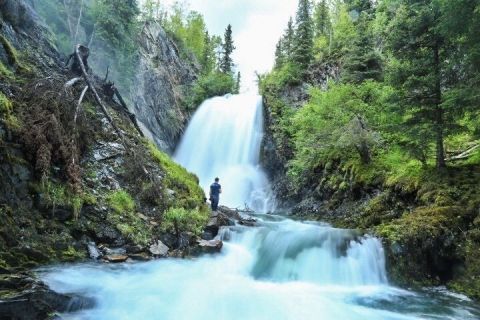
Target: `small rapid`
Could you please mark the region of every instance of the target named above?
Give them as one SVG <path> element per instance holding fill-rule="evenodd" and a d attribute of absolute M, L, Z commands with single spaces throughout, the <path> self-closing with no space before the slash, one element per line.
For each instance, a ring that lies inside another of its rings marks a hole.
<path fill-rule="evenodd" d="M 263 137 L 263 109 L 261 96 L 254 94 L 247 93 L 238 95 L 229 95 L 206 100 L 199 108 L 192 118 L 176 152 L 174 159 L 190 171 L 198 175 L 201 185 L 208 195 L 208 188 L 216 176 L 220 177 L 223 191 L 220 203 L 235 208 L 242 208 L 246 206 L 258 212 L 268 212 L 274 210 L 274 199 L 266 176 L 261 168 L 259 158 L 261 145 Z"/>
<path fill-rule="evenodd" d="M 39 271 L 42 277 L 53 290 L 63 293 L 75 293 L 94 298 L 97 304 L 94 309 L 61 316 L 65 319 L 146 319 L 151 320 L 186 319 L 190 320 L 217 319 L 243 320 L 248 319 L 276 319 L 373 320 L 421 319 L 478 319 L 479 313 L 462 297 L 455 298 L 439 293 L 430 295 L 405 291 L 389 286 L 386 276 L 383 249 L 378 239 L 360 235 L 352 231 L 335 229 L 323 224 L 298 222 L 274 216 L 259 216 L 259 226 L 254 228 L 235 226 L 222 229 L 219 235 L 225 241 L 221 254 L 204 256 L 196 259 L 167 259 L 144 263 L 116 265 L 94 264 L 55 267 Z"/>

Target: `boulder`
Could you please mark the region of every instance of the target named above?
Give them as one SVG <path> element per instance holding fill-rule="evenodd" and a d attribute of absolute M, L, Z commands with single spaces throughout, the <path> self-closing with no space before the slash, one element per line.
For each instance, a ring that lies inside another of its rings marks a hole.
<path fill-rule="evenodd" d="M 102 254 L 94 242 L 90 242 L 87 244 L 87 248 L 89 255 L 90 258 L 95 260 L 99 259 L 102 255 Z"/>
<path fill-rule="evenodd" d="M 49 289 L 45 284 L 31 276 L 26 274 L 12 274 L 8 275 L 4 275 L 0 277 L 0 319 L 20 319 L 24 320 L 45 319 L 49 319 L 52 314 L 56 312 L 72 312 L 95 307 L 95 302 L 93 299 L 79 296 L 59 294 Z"/>
<path fill-rule="evenodd" d="M 149 251 L 153 256 L 164 257 L 168 256 L 169 248 L 164 243 L 159 240 L 157 242 L 153 244 L 149 247 Z"/>
<path fill-rule="evenodd" d="M 125 255 L 121 255 L 113 254 L 111 255 L 107 255 L 103 257 L 103 259 L 111 263 L 121 263 L 127 261 L 127 260 L 129 257 Z"/>
<path fill-rule="evenodd" d="M 197 242 L 197 246 L 194 253 L 201 254 L 211 254 L 220 252 L 223 246 L 223 242 L 218 239 L 214 239 L 216 240 L 198 240 Z"/>

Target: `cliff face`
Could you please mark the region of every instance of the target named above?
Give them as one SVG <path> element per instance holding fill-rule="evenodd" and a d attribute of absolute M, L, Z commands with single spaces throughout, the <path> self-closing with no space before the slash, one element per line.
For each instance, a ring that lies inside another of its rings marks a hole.
<path fill-rule="evenodd" d="M 182 230 L 173 231 L 167 226 L 163 215 L 166 210 L 186 210 L 195 214 L 196 223 L 201 224 L 208 216 L 203 194 L 196 177 L 177 165 L 165 154 L 139 135 L 126 110 L 109 95 L 103 80 L 91 73 L 90 78 L 113 121 L 100 108 L 91 90 L 87 90 L 82 101 L 81 96 L 87 84 L 78 74 L 67 68 L 53 44 L 52 36 L 26 1 L 4 0 L 0 3 L 0 218 L 0 270 L 24 270 L 41 264 L 76 260 L 96 255 L 96 245 L 102 244 L 105 256 L 112 253 L 144 259 L 150 257 L 149 246 L 161 239 L 172 251 L 188 247 L 195 235 Z M 173 44 L 160 29 L 152 27 L 144 30 L 145 37 L 142 49 L 142 69 L 137 72 L 139 88 L 134 89 L 140 119 L 158 119 L 160 125 L 153 122 L 151 131 L 159 135 L 154 139 L 167 148 L 172 148 L 187 116 L 181 110 L 176 85 L 190 82 L 195 77 L 179 59 Z M 150 104 L 157 106 L 159 110 L 141 111 Z M 115 131 L 111 122 L 119 129 Z"/>
<path fill-rule="evenodd" d="M 175 44 L 158 24 L 151 23 L 145 25 L 139 37 L 139 64 L 134 82 L 130 95 L 134 106 L 133 111 L 142 124 L 142 129 L 150 138 L 154 140 L 161 149 L 172 153 L 189 118 L 190 114 L 185 108 L 186 93 L 198 76 L 196 67 L 182 59 Z"/>

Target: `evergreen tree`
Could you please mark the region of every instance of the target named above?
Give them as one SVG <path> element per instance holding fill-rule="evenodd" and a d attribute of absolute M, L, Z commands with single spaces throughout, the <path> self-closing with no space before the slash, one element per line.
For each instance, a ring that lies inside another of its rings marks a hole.
<path fill-rule="evenodd" d="M 298 64 L 302 71 L 307 69 L 313 58 L 313 23 L 311 13 L 311 4 L 310 0 L 300 0 L 296 16 L 296 24 L 295 37 L 293 43 L 294 46 L 292 59 L 294 63 Z"/>
<path fill-rule="evenodd" d="M 212 40 L 208 32 L 209 31 L 205 31 L 204 37 L 203 42 L 204 40 L 203 51 L 200 60 L 201 67 L 203 75 L 204 74 L 208 74 L 213 71 L 213 70 L 215 66 L 215 48 Z"/>
<path fill-rule="evenodd" d="M 137 17 L 140 12 L 136 0 L 128 0 L 119 2 L 115 2 L 107 0 L 96 0 L 93 9 L 93 15 L 95 19 L 96 33 L 99 37 L 107 41 L 112 45 L 113 49 L 124 48 L 126 43 L 131 43 L 137 24 Z"/>
<path fill-rule="evenodd" d="M 229 24 L 225 32 L 224 36 L 223 49 L 221 61 L 220 66 L 220 71 L 226 74 L 232 74 L 233 62 L 231 55 L 234 49 L 235 49 L 232 36 L 232 28 L 230 24 Z"/>
<path fill-rule="evenodd" d="M 381 55 L 375 50 L 374 41 L 375 39 L 368 20 L 366 14 L 361 14 L 360 19 L 356 25 L 356 34 L 350 47 L 348 47 L 344 58 L 344 63 L 343 80 L 347 82 L 360 83 L 367 79 L 382 80 L 383 75 Z"/>
<path fill-rule="evenodd" d="M 235 88 L 234 93 L 238 94 L 240 93 L 241 83 L 241 74 L 239 71 L 237 74 Z"/>
<path fill-rule="evenodd" d="M 290 61 L 291 60 L 293 55 L 295 32 L 293 19 L 291 16 L 287 25 L 287 29 L 285 31 L 281 44 L 282 54 L 284 58 L 284 62 L 286 60 Z"/>
<path fill-rule="evenodd" d="M 438 1 L 432 0 L 399 0 L 400 5 L 397 9 L 395 16 L 391 23 L 388 38 L 391 51 L 396 60 L 390 68 L 390 82 L 403 93 L 399 98 L 397 106 L 404 116 L 404 126 L 409 137 L 415 141 L 418 147 L 425 147 L 425 142 L 434 142 L 436 146 L 436 164 L 437 168 L 445 167 L 445 160 L 444 140 L 448 130 L 452 128 L 454 121 L 450 112 L 444 107 L 445 77 L 445 63 L 448 59 L 449 47 L 446 39 L 439 31 L 439 25 L 441 21 L 441 13 Z"/>
<path fill-rule="evenodd" d="M 324 36 L 328 35 L 329 31 L 331 27 L 330 16 L 329 9 L 326 0 L 322 0 L 315 5 L 314 16 L 315 33 L 315 37 Z"/>
<path fill-rule="evenodd" d="M 283 42 L 281 38 L 277 43 L 275 53 L 275 63 L 274 67 L 277 69 L 281 68 L 284 64 L 285 62 L 285 58 L 284 53 Z"/>

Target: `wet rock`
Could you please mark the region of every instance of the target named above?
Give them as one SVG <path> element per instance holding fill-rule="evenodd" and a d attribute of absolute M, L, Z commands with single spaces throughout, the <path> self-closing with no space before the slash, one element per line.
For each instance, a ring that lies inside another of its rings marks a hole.
<path fill-rule="evenodd" d="M 185 127 L 189 116 L 181 102 L 185 94 L 184 90 L 191 86 L 196 79 L 197 68 L 181 59 L 179 51 L 176 45 L 156 22 L 145 25 L 139 38 L 139 65 L 136 72 L 137 76 L 131 88 L 131 97 L 134 107 L 133 111 L 140 122 L 140 126 L 145 135 L 155 141 L 160 148 L 166 151 L 172 151 Z"/>
<path fill-rule="evenodd" d="M 20 274 L 22 275 L 14 275 L 0 276 L 0 319 L 18 319 L 25 320 L 48 319 L 54 312 L 72 312 L 95 307 L 95 302 L 93 299 L 79 296 L 65 295 L 57 293 L 51 290 L 42 282 L 28 275 Z"/>
<path fill-rule="evenodd" d="M 99 259 L 102 255 L 102 254 L 94 242 L 90 242 L 87 244 L 87 248 L 89 255 L 90 258 L 95 260 Z"/>
<path fill-rule="evenodd" d="M 134 261 L 150 261 L 151 259 L 151 258 L 148 254 L 144 253 L 140 253 L 136 254 L 129 254 L 129 258 L 133 260 Z"/>
<path fill-rule="evenodd" d="M 125 255 L 111 254 L 113 255 L 107 255 L 103 257 L 103 259 L 111 263 L 119 263 L 126 262 L 129 257 Z"/>
<path fill-rule="evenodd" d="M 213 240 L 198 240 L 196 248 L 193 250 L 194 254 L 211 254 L 220 252 L 223 246 L 223 242 L 220 240 L 217 239 Z"/>
<path fill-rule="evenodd" d="M 192 245 L 195 245 L 196 241 L 196 238 L 194 234 L 190 232 L 182 232 L 178 238 L 178 248 L 181 249 L 186 249 Z"/>
<path fill-rule="evenodd" d="M 126 245 L 125 248 L 128 255 L 141 253 L 142 251 L 143 253 L 144 249 L 142 246 L 138 245 Z"/>
<path fill-rule="evenodd" d="M 149 251 L 153 256 L 160 257 L 165 257 L 167 256 L 169 251 L 169 247 L 159 240 L 157 242 L 153 244 L 149 247 Z"/>

